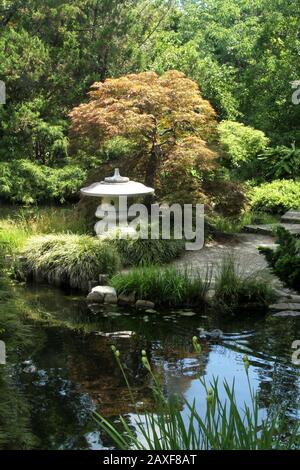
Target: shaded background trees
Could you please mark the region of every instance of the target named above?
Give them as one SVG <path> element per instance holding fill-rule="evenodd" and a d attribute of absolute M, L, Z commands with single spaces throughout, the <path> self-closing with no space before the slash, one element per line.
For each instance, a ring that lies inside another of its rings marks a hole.
<path fill-rule="evenodd" d="M 43 199 L 62 200 L 69 198 L 69 194 L 56 196 L 49 191 L 41 198 L 34 185 L 23 198 L 7 183 L 12 172 L 22 178 L 24 165 L 30 169 L 30 180 L 39 181 L 41 172 L 46 180 L 49 173 L 59 186 L 62 180 L 52 171 L 70 165 L 74 183 L 73 194 L 86 179 L 86 171 L 102 162 L 133 150 L 123 141 L 117 139 L 86 158 L 77 154 L 75 159 L 69 144 L 69 124 L 68 114 L 73 107 L 86 101 L 86 93 L 92 84 L 106 79 L 150 70 L 161 74 L 169 70 L 179 70 L 198 83 L 204 99 L 209 100 L 216 111 L 218 119 L 236 121 L 265 132 L 271 147 L 282 146 L 290 147 L 295 142 L 297 148 L 300 143 L 299 119 L 300 107 L 293 105 L 291 100 L 292 90 L 290 82 L 300 78 L 299 52 L 300 48 L 299 27 L 300 6 L 298 0 L 208 0 L 204 2 L 198 0 L 29 0 L 25 2 L 0 0 L 0 79 L 6 82 L 7 104 L 0 107 L 0 197 L 6 200 L 26 203 Z M 24 164 L 24 160 L 32 160 L 32 166 Z"/>

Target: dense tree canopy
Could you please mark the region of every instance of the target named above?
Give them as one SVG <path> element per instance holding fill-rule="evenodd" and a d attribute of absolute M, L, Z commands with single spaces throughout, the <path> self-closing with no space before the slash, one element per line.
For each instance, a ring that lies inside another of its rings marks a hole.
<path fill-rule="evenodd" d="M 300 144 L 299 118 L 300 107 L 292 103 L 292 81 L 300 78 L 299 52 L 300 48 L 299 24 L 300 4 L 297 0 L 183 0 L 27 0 L 0 0 L 0 79 L 6 82 L 7 104 L 0 107 L 0 197 L 23 202 L 29 201 L 30 197 L 20 198 L 16 191 L 8 191 L 7 176 L 15 171 L 11 166 L 13 160 L 32 160 L 30 180 L 36 180 L 42 165 L 55 178 L 51 171 L 72 164 L 71 174 L 77 175 L 77 188 L 81 183 L 85 171 L 117 156 L 129 155 L 133 150 L 130 142 L 116 137 L 94 152 L 89 145 L 80 154 L 75 147 L 69 146 L 70 128 L 69 113 L 74 107 L 86 102 L 86 93 L 94 82 L 103 83 L 106 79 L 152 71 L 160 75 L 170 70 L 178 70 L 197 83 L 204 99 L 210 102 L 216 111 L 218 120 L 235 121 L 264 132 L 271 147 L 280 149 L 281 155 L 295 143 L 297 151 Z M 40 200 L 37 194 L 31 200 Z M 24 164 L 14 164 L 20 169 Z"/>

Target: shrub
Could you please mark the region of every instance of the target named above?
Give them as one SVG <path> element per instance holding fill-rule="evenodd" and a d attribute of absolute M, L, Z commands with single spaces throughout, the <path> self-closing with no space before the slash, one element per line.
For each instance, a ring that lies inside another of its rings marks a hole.
<path fill-rule="evenodd" d="M 271 213 L 282 213 L 290 209 L 295 209 L 300 208 L 300 181 L 284 180 L 276 180 L 270 183 L 265 183 L 250 190 L 248 194 L 252 210 L 259 211 L 263 211 Z"/>
<path fill-rule="evenodd" d="M 120 265 L 120 261 L 119 256 L 114 248 L 110 245 L 96 238 L 83 235 L 60 234 L 62 235 L 55 235 L 39 236 L 30 238 L 26 244 L 23 252 L 26 262 L 22 263 L 21 272 L 28 279 L 33 278 L 38 281 L 45 281 L 51 284 L 62 286 L 64 285 L 84 291 L 88 291 L 88 284 L 90 280 L 98 279 L 99 274 L 106 273 L 110 275 L 116 272 Z"/>
<path fill-rule="evenodd" d="M 167 268 L 163 269 L 154 267 L 147 267 L 145 268 L 137 268 L 133 269 L 127 273 L 122 273 L 118 274 L 111 279 L 111 284 L 116 290 L 118 294 L 123 294 L 128 295 L 134 293 L 138 299 L 154 301 L 157 305 L 177 307 L 185 305 L 192 305 L 203 304 L 209 287 L 209 281 L 207 276 L 205 281 L 201 279 L 200 274 L 192 278 L 187 271 L 182 273 L 173 268 Z"/>
<path fill-rule="evenodd" d="M 0 170 L 0 198 L 4 200 L 11 201 L 18 203 L 30 204 L 43 202 L 56 201 L 62 202 L 72 199 L 84 182 L 86 175 L 85 171 L 78 167 L 69 165 L 62 168 L 51 168 L 45 165 L 37 164 L 28 160 L 16 160 L 14 161 L 1 163 Z"/>
<path fill-rule="evenodd" d="M 217 379 L 213 380 L 210 386 L 199 376 L 200 390 L 203 398 L 199 399 L 199 394 L 191 403 L 181 394 L 165 398 L 163 389 L 152 369 L 146 353 L 142 350 L 142 363 L 148 372 L 153 382 L 153 398 L 156 405 L 156 411 L 142 413 L 138 410 L 127 375 L 120 358 L 120 352 L 112 345 L 114 354 L 128 388 L 135 412 L 134 421 L 137 433 L 127 423 L 124 418 L 120 416 L 120 424 L 117 428 L 101 415 L 95 413 L 95 419 L 99 426 L 113 441 L 118 449 L 125 450 L 228 450 L 257 450 L 294 449 L 299 447 L 299 423 L 290 423 L 280 408 L 270 412 L 263 420 L 260 416 L 260 403 L 258 394 L 253 392 L 248 372 L 250 364 L 248 357 L 244 355 L 244 365 L 247 377 L 250 404 L 244 403 L 243 410 L 238 406 L 236 398 L 235 385 L 230 386 L 225 379 L 224 384 L 224 391 L 221 396 Z M 197 352 L 201 352 L 201 347 L 195 336 L 193 343 Z M 184 405 L 189 414 L 185 417 L 181 410 Z"/>
<path fill-rule="evenodd" d="M 239 216 L 246 207 L 247 203 L 247 198 L 245 194 L 244 189 L 240 184 L 232 181 L 217 179 L 212 180 L 206 180 L 203 186 L 205 191 L 209 195 L 209 199 L 212 203 L 212 206 L 215 212 L 224 216 L 230 217 Z"/>
<path fill-rule="evenodd" d="M 266 248 L 260 248 L 260 251 L 265 254 L 267 259 L 277 276 L 289 286 L 294 288 L 300 291 L 300 239 L 295 237 L 282 227 L 278 227 L 276 232 L 277 234 L 277 243 L 280 245 L 274 250 Z"/>
<path fill-rule="evenodd" d="M 268 284 L 268 280 L 264 279 L 263 276 L 256 272 L 250 275 L 244 275 L 238 271 L 237 265 L 231 257 L 225 257 L 221 265 L 220 270 L 216 277 L 215 290 L 215 300 L 223 309 L 235 312 L 239 309 L 249 307 L 262 309 L 266 308 L 275 301 L 277 296 L 274 289 Z"/>
<path fill-rule="evenodd" d="M 260 157 L 259 161 L 261 168 L 261 172 L 265 179 L 269 180 L 278 179 L 293 179 L 300 175 L 300 149 L 297 149 L 293 143 L 290 147 L 282 146 L 278 146 L 275 148 L 270 148 L 266 149 Z"/>
<path fill-rule="evenodd" d="M 164 239 L 155 240 L 149 239 L 147 240 L 139 238 L 135 240 L 130 238 L 118 239 L 113 242 L 121 257 L 124 266 L 136 266 L 159 265 L 167 263 L 180 255 L 184 249 L 184 240 L 162 240 Z"/>
<path fill-rule="evenodd" d="M 219 130 L 220 142 L 225 152 L 225 161 L 230 167 L 237 168 L 254 159 L 266 149 L 269 140 L 268 139 L 263 132 L 234 121 L 222 121 L 219 126 Z"/>

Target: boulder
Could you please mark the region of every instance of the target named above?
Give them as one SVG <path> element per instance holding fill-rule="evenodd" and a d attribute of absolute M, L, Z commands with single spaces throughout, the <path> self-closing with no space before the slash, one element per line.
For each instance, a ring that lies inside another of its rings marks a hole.
<path fill-rule="evenodd" d="M 135 295 L 133 294 L 128 295 L 122 294 L 121 293 L 118 297 L 118 303 L 121 305 L 133 305 L 135 302 Z"/>
<path fill-rule="evenodd" d="M 145 300 L 137 300 L 136 304 L 135 302 L 135 307 L 138 309 L 154 309 L 155 305 L 153 302 Z"/>
<path fill-rule="evenodd" d="M 106 294 L 104 297 L 104 303 L 107 304 L 117 304 L 118 302 L 118 298 L 116 294 Z"/>
<path fill-rule="evenodd" d="M 87 301 L 90 303 L 103 303 L 104 299 L 104 296 L 101 294 L 97 292 L 90 292 L 87 297 Z"/>
<path fill-rule="evenodd" d="M 95 292 L 99 294 L 103 295 L 103 297 L 108 294 L 115 295 L 117 295 L 116 291 L 113 287 L 109 286 L 95 286 L 92 290 L 93 294 Z"/>

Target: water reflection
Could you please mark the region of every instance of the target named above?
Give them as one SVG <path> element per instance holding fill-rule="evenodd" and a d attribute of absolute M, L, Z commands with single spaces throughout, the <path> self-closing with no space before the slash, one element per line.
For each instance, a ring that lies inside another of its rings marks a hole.
<path fill-rule="evenodd" d="M 91 412 L 96 409 L 102 414 L 116 421 L 119 414 L 126 414 L 128 422 L 132 422 L 133 408 L 130 404 L 128 392 L 110 349 L 110 344 L 116 344 L 119 349 L 136 398 L 142 408 L 153 409 L 149 378 L 141 364 L 140 349 L 146 349 L 153 365 L 160 375 L 166 395 L 180 390 L 189 400 L 199 395 L 199 374 L 210 380 L 213 376 L 219 376 L 220 384 L 224 378 L 231 382 L 235 377 L 238 402 L 242 404 L 248 397 L 248 388 L 242 358 L 247 352 L 251 363 L 250 374 L 253 386 L 259 390 L 262 407 L 269 410 L 272 403 L 279 403 L 294 418 L 299 412 L 299 368 L 291 364 L 291 344 L 299 335 L 299 318 L 286 319 L 263 318 L 253 315 L 237 319 L 204 312 L 188 317 L 175 312 L 164 312 L 148 315 L 121 310 L 117 307 L 88 309 L 82 297 L 67 295 L 60 290 L 38 287 L 19 291 L 26 300 L 34 318 L 41 321 L 32 323 L 33 345 L 13 364 L 9 364 L 17 378 L 17 386 L 25 398 L 30 411 L 30 427 L 36 441 L 33 447 L 48 449 L 96 449 L 110 447 L 111 443 L 101 435 L 91 416 Z M 199 359 L 192 349 L 191 338 L 199 328 L 211 329 L 218 328 L 225 332 L 222 341 L 214 342 L 202 341 L 203 351 Z"/>

